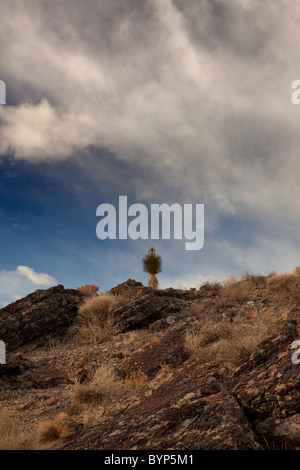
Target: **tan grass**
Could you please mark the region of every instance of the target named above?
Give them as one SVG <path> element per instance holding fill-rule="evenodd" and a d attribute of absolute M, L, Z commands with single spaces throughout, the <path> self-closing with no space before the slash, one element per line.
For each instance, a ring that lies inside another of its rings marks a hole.
<path fill-rule="evenodd" d="M 111 313 L 121 305 L 122 299 L 109 293 L 105 293 L 100 295 L 95 295 L 86 299 L 83 304 L 79 307 L 78 314 L 71 329 L 75 342 L 92 344 L 94 345 L 112 337 L 113 333 Z"/>
<path fill-rule="evenodd" d="M 206 361 L 218 366 L 224 366 L 231 368 L 241 360 L 250 355 L 257 348 L 258 344 L 271 334 L 274 329 L 275 318 L 271 315 L 267 314 L 258 320 L 245 322 L 243 318 L 236 318 L 234 322 L 230 323 L 224 321 L 216 322 L 211 321 L 201 326 L 199 330 L 192 330 L 186 333 L 185 340 L 185 348 L 191 354 L 197 354 Z"/>
<path fill-rule="evenodd" d="M 125 384 L 130 386 L 137 387 L 141 386 L 147 383 L 148 382 L 148 378 L 146 374 L 142 371 L 141 370 L 137 370 L 132 372 L 128 375 L 125 377 L 124 382 Z"/>
<path fill-rule="evenodd" d="M 38 425 L 37 431 L 38 435 L 38 441 L 42 444 L 49 443 L 61 438 L 66 439 L 72 437 L 76 431 L 77 424 L 65 413 L 61 412 L 54 417 L 54 419 L 46 421 L 41 421 Z"/>
<path fill-rule="evenodd" d="M 235 282 L 233 278 L 229 278 L 225 283 L 221 292 L 221 297 L 226 303 L 233 304 L 246 301 L 249 297 L 251 292 L 251 286 L 247 280 L 239 281 Z"/>
<path fill-rule="evenodd" d="M 293 269 L 293 274 L 295 274 L 300 275 L 300 266 L 296 266 L 294 270 Z"/>
<path fill-rule="evenodd" d="M 186 333 L 185 338 L 185 348 L 190 352 L 196 352 L 200 350 L 205 346 L 211 343 L 213 343 L 223 338 L 230 336 L 231 331 L 232 327 L 228 322 L 222 321 L 218 322 L 208 321 L 198 330 L 193 330 Z"/>
<path fill-rule="evenodd" d="M 260 343 L 270 335 L 271 331 L 270 326 L 263 322 L 252 325 L 237 326 L 234 328 L 232 336 L 222 339 L 218 342 L 212 343 L 209 348 L 209 354 L 212 360 L 215 365 L 224 365 L 230 368 L 235 365 L 240 361 L 246 358 L 255 351 Z"/>
<path fill-rule="evenodd" d="M 0 409 L 0 450 L 28 450 L 34 448 L 34 441 L 32 436 L 26 436 L 21 429 L 19 424 L 12 416 L 7 409 Z"/>
<path fill-rule="evenodd" d="M 75 402 L 83 404 L 98 405 L 104 405 L 111 401 L 115 400 L 121 397 L 123 391 L 121 381 L 116 376 L 113 370 L 109 367 L 105 365 L 101 365 L 95 372 L 91 380 L 86 384 L 79 384 L 75 385 L 73 398 Z"/>
<path fill-rule="evenodd" d="M 236 277 L 232 275 L 232 276 L 225 278 L 224 278 L 222 282 L 222 286 L 226 288 L 226 287 L 230 287 L 238 282 L 238 281 Z"/>
<path fill-rule="evenodd" d="M 105 323 L 107 320 L 110 313 L 119 306 L 119 301 L 117 297 L 109 293 L 104 293 L 104 294 L 92 296 L 87 298 L 84 302 L 79 308 L 78 313 L 79 317 L 88 321 L 95 320 Z"/>
<path fill-rule="evenodd" d="M 280 274 L 274 275 L 268 278 L 266 282 L 267 284 L 267 289 L 268 293 L 272 295 L 282 304 L 289 306 L 295 305 L 300 307 L 300 275 L 295 273 L 293 274 Z"/>

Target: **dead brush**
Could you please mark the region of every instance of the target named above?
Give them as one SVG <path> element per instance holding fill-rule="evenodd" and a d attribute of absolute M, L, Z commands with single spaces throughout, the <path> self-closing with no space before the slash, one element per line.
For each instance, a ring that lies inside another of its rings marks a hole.
<path fill-rule="evenodd" d="M 221 293 L 221 302 L 228 306 L 233 305 L 244 302 L 250 298 L 251 292 L 251 286 L 248 280 L 244 280 L 238 281 L 233 277 L 223 280 L 223 287 Z"/>
<path fill-rule="evenodd" d="M 135 370 L 137 371 L 133 371 L 127 375 L 126 376 L 124 379 L 124 383 L 128 386 L 134 387 L 138 387 L 143 385 L 147 383 L 149 379 L 148 378 L 146 374 L 141 370 Z"/>
<path fill-rule="evenodd" d="M 74 420 L 65 413 L 61 412 L 54 417 L 54 419 L 46 421 L 41 421 L 38 425 L 37 431 L 38 433 L 38 440 L 40 444 L 45 444 L 54 441 L 58 439 L 67 439 L 72 437 L 76 432 L 78 425 Z"/>
<path fill-rule="evenodd" d="M 228 322 L 222 321 L 220 322 L 208 321 L 199 329 L 193 330 L 186 333 L 184 341 L 185 349 L 191 353 L 199 351 L 204 347 L 209 344 L 213 343 L 221 339 L 229 336 L 232 327 Z"/>
<path fill-rule="evenodd" d="M 28 435 L 28 436 L 24 434 L 15 418 L 11 415 L 7 409 L 0 409 L 0 450 L 25 450 L 34 449 L 35 445 L 33 437 Z"/>
<path fill-rule="evenodd" d="M 93 372 L 90 380 L 83 384 L 75 384 L 73 398 L 76 403 L 95 405 L 105 405 L 110 402 L 118 400 L 122 395 L 123 391 L 122 383 L 116 376 L 113 370 L 109 367 L 105 365 L 102 365 Z"/>
<path fill-rule="evenodd" d="M 266 282 L 267 286 L 267 292 L 281 304 L 287 306 L 300 306 L 300 274 L 297 273 L 297 267 L 293 274 L 284 274 L 274 275 L 268 278 Z"/>
<path fill-rule="evenodd" d="M 70 329 L 74 341 L 80 343 L 96 344 L 104 341 L 110 338 L 113 334 L 111 313 L 121 305 L 122 299 L 109 293 L 105 293 L 100 295 L 96 295 L 87 298 L 79 308 L 77 316 L 73 324 Z"/>
<path fill-rule="evenodd" d="M 274 330 L 275 318 L 267 312 L 266 315 L 261 317 L 255 317 L 254 321 L 250 319 L 246 320 L 243 316 L 235 318 L 233 322 L 219 321 L 209 321 L 197 329 L 192 330 L 186 333 L 185 338 L 185 348 L 191 355 L 196 354 L 200 359 L 217 366 L 221 366 L 230 369 L 241 360 L 245 358 L 255 351 L 259 343 L 268 337 Z"/>

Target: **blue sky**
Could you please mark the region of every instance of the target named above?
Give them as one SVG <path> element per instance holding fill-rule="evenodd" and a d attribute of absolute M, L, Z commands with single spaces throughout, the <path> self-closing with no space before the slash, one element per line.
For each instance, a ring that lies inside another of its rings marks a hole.
<path fill-rule="evenodd" d="M 147 278 L 142 270 L 141 259 L 153 244 L 163 259 L 163 271 L 159 277 L 161 287 L 197 287 L 205 281 L 250 272 L 290 272 L 300 262 L 299 243 L 299 143 L 300 108 L 291 103 L 291 83 L 299 77 L 298 50 L 300 7 L 288 1 L 227 0 L 154 0 L 147 2 L 132 0 L 0 0 L 1 17 L 0 36 L 0 79 L 5 81 L 7 92 L 6 105 L 0 105 L 0 305 L 4 305 L 37 289 L 62 283 L 67 289 L 94 282 L 104 291 L 132 277 L 146 284 Z M 127 195 L 129 204 L 142 203 L 149 207 L 154 203 L 205 204 L 205 241 L 202 250 L 189 252 L 184 249 L 185 240 L 99 240 L 96 236 L 96 207 L 104 202 L 117 205 L 119 195 Z"/>

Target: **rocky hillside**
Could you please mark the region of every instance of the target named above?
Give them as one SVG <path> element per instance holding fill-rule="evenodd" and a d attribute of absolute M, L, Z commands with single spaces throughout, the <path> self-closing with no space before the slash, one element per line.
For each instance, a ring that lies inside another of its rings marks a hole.
<path fill-rule="evenodd" d="M 7 421 L 14 422 L 17 437 L 0 443 L 0 448 L 69 449 L 163 450 L 228 449 L 237 450 L 300 449 L 300 365 L 293 363 L 291 344 L 300 337 L 300 311 L 298 307 L 299 275 L 281 276 L 247 276 L 241 281 L 231 280 L 223 284 L 209 283 L 196 290 L 152 290 L 131 279 L 100 296 L 88 298 L 79 292 L 58 286 L 44 291 L 40 290 L 0 310 L 0 338 L 7 344 L 7 364 L 0 366 L 0 431 L 4 429 Z"/>

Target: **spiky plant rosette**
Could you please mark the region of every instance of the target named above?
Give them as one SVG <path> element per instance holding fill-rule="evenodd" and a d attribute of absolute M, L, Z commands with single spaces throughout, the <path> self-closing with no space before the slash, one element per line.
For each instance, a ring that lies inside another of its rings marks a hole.
<path fill-rule="evenodd" d="M 142 258 L 143 268 L 144 272 L 145 272 L 151 275 L 155 275 L 161 272 L 162 270 L 162 260 L 160 256 L 158 254 L 154 253 L 150 253 L 146 255 L 145 255 L 143 259 Z"/>

